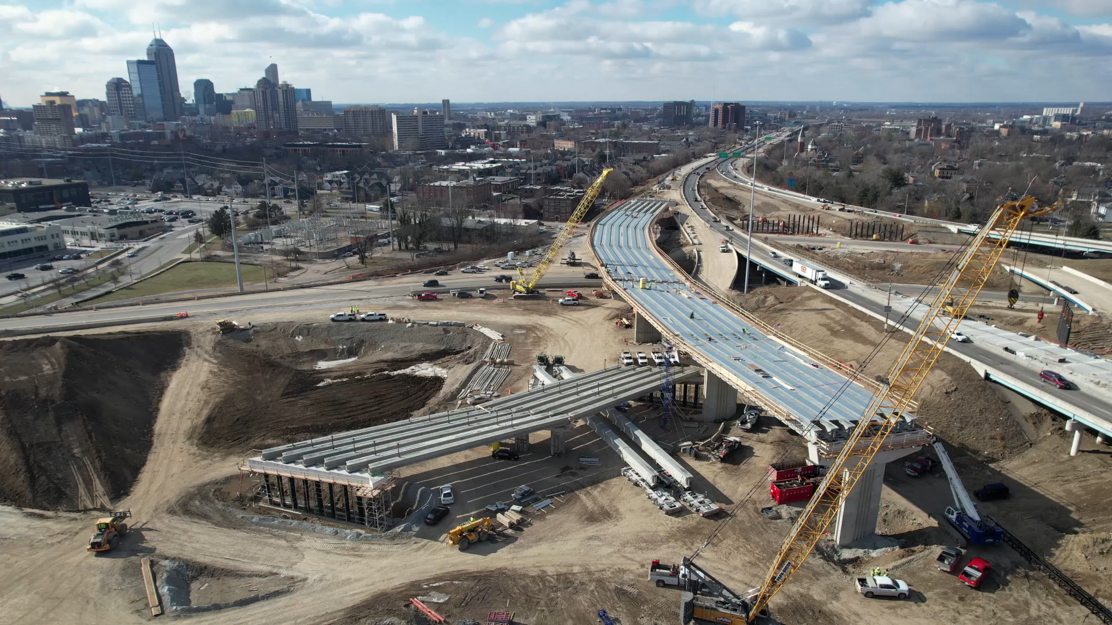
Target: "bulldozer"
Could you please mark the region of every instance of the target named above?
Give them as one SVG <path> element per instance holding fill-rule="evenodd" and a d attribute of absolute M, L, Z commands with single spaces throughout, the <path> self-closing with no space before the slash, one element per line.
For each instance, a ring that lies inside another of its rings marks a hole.
<path fill-rule="evenodd" d="M 96 531 L 90 540 L 87 551 L 102 552 L 108 551 L 116 547 L 121 537 L 127 534 L 128 528 L 124 520 L 131 517 L 131 510 L 110 512 L 111 516 L 98 519 L 96 523 Z"/>
<path fill-rule="evenodd" d="M 220 334 L 229 334 L 237 331 L 249 329 L 250 325 L 243 326 L 234 321 L 222 319 L 216 322 Z"/>
<path fill-rule="evenodd" d="M 464 551 L 468 549 L 472 543 L 489 541 L 493 536 L 493 526 L 489 517 L 482 517 L 459 526 L 449 531 L 448 536 L 449 544 L 453 546 L 458 546 L 460 551 Z"/>

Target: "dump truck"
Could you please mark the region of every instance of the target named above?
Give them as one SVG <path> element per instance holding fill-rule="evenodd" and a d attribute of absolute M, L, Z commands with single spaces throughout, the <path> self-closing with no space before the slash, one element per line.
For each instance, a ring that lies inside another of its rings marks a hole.
<path fill-rule="evenodd" d="M 793 272 L 805 278 L 817 286 L 824 289 L 830 288 L 831 284 L 825 271 L 805 264 L 798 261 L 792 260 L 791 267 Z"/>
<path fill-rule="evenodd" d="M 131 517 L 131 510 L 111 512 L 109 517 L 99 518 L 96 523 L 96 531 L 90 540 L 87 550 L 94 552 L 103 552 L 108 551 L 116 547 L 121 537 L 127 534 L 128 528 L 124 520 Z"/>
<path fill-rule="evenodd" d="M 468 549 L 472 543 L 489 541 L 493 536 L 493 526 L 489 517 L 483 517 L 459 526 L 449 531 L 448 536 L 449 544 L 453 546 L 458 546 L 460 551 L 464 551 Z"/>

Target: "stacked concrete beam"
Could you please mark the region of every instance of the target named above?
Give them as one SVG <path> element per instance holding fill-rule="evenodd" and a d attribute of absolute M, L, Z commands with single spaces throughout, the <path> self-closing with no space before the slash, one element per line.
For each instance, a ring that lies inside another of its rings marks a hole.
<path fill-rule="evenodd" d="M 606 414 L 616 427 L 638 444 L 643 451 L 685 488 L 690 488 L 692 476 L 681 464 L 665 451 L 650 437 L 624 416 L 615 410 L 607 410 Z"/>
<path fill-rule="evenodd" d="M 599 436 L 606 443 L 650 486 L 655 486 L 657 482 L 657 470 L 630 445 L 615 434 L 604 422 L 599 416 L 593 416 L 588 418 L 589 425 Z"/>

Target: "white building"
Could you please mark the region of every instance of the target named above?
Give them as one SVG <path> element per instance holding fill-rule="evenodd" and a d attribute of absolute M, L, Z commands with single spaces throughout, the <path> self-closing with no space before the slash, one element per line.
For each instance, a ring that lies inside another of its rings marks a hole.
<path fill-rule="evenodd" d="M 0 221 L 0 259 L 9 259 L 65 249 L 65 243 L 60 226 L 53 224 L 28 224 Z"/>
<path fill-rule="evenodd" d="M 392 120 L 394 149 L 401 151 L 419 151 L 445 149 L 447 145 L 444 130 L 444 116 L 424 110 L 416 110 L 414 115 L 392 113 Z"/>

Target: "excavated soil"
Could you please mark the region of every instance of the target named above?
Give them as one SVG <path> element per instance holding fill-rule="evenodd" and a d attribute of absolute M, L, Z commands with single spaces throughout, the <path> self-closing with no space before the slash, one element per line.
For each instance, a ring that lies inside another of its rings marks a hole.
<path fill-rule="evenodd" d="M 796 245 L 789 248 L 791 253 L 798 257 L 811 258 L 833 269 L 845 273 L 863 281 L 879 284 L 938 284 L 941 278 L 951 270 L 956 254 L 948 252 L 860 252 L 845 248 L 836 248 L 830 243 L 816 239 L 816 245 L 821 244 L 826 248 L 816 251 L 802 245 Z M 997 268 L 989 278 L 984 288 L 991 291 L 1005 291 L 1012 287 L 1012 278 L 1003 268 Z"/>
<path fill-rule="evenodd" d="M 147 333 L 121 333 L 84 337 L 50 337 L 0 342 L 0 501 L 20 506 L 47 509 L 83 509 L 105 507 L 128 492 L 145 463 L 152 444 L 152 430 L 168 374 L 183 357 L 189 335 L 181 332 L 151 332 Z"/>
<path fill-rule="evenodd" d="M 338 324 L 266 324 L 222 338 L 216 344 L 215 355 L 225 375 L 214 391 L 221 396 L 203 422 L 198 444 L 212 450 L 242 451 L 282 444 L 309 437 L 381 424 L 410 417 L 441 391 L 444 375 L 429 363 L 457 364 L 474 362 L 480 348 L 485 348 L 486 338 L 462 327 L 407 326 L 403 324 L 342 323 Z"/>

